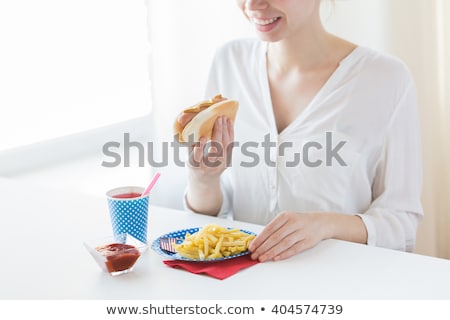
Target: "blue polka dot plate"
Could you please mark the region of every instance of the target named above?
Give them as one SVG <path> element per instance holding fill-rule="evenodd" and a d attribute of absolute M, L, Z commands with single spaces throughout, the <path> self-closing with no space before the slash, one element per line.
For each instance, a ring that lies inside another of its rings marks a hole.
<path fill-rule="evenodd" d="M 199 231 L 202 228 L 196 227 L 194 228 L 184 229 L 171 232 L 163 235 L 159 237 L 152 242 L 151 248 L 157 253 L 167 258 L 175 260 L 193 261 L 202 262 L 209 262 L 220 261 L 234 258 L 248 254 L 248 250 L 240 253 L 221 258 L 200 260 L 187 258 L 182 256 L 178 253 L 173 253 L 168 251 L 161 248 L 162 240 L 166 238 L 171 238 L 176 239 L 176 242 L 179 243 L 183 242 L 184 238 L 185 238 L 186 234 L 193 234 Z M 240 229 L 241 232 L 252 235 L 256 235 L 256 233 L 249 231 Z M 227 229 L 232 229 L 231 227 Z"/>

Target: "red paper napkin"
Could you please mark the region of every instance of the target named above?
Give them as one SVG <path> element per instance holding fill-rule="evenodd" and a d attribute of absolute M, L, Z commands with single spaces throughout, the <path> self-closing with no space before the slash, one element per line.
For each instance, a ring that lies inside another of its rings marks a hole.
<path fill-rule="evenodd" d="M 220 261 L 210 262 L 199 262 L 179 260 L 168 260 L 162 261 L 167 265 L 174 268 L 181 268 L 195 274 L 205 274 L 221 280 L 222 280 L 231 276 L 238 272 L 238 271 L 249 267 L 259 263 L 259 261 L 250 259 L 250 255 L 244 255 L 239 257 Z"/>

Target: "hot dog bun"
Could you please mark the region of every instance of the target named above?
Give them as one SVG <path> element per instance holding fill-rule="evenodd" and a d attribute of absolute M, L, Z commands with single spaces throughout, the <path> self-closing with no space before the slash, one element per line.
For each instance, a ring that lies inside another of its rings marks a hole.
<path fill-rule="evenodd" d="M 213 99 L 201 102 L 192 107 L 189 108 L 180 113 L 174 125 L 174 132 L 180 142 L 198 142 L 201 137 L 205 137 L 209 140 L 211 137 L 215 121 L 220 116 L 224 116 L 234 121 L 237 113 L 239 104 L 237 101 L 224 98 L 220 95 L 216 95 Z M 192 119 L 185 124 L 180 123 L 180 119 L 187 114 L 193 114 Z"/>

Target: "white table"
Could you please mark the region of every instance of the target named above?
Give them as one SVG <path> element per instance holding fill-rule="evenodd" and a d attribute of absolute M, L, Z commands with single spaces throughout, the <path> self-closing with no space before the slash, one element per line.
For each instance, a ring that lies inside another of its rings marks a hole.
<path fill-rule="evenodd" d="M 400 298 L 411 299 L 450 299 L 450 261 L 334 240 L 327 240 L 310 250 L 285 261 L 261 263 L 240 272 L 225 280 L 220 280 L 168 267 L 162 263 L 163 258 L 150 249 L 141 257 L 132 273 L 115 277 L 102 272 L 82 244 L 85 239 L 100 237 L 112 233 L 105 198 L 78 194 L 70 194 L 59 191 L 27 186 L 12 180 L 0 179 L 1 249 L 0 276 L 0 299 L 210 299 L 390 299 Z M 149 236 L 150 242 L 160 235 L 174 230 L 202 225 L 213 222 L 259 232 L 262 226 L 225 220 L 153 206 L 150 207 Z"/>

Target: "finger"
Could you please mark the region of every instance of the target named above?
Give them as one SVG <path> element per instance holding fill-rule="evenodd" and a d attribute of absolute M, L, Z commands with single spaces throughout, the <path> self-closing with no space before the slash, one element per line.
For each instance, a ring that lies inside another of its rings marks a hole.
<path fill-rule="evenodd" d="M 249 251 L 253 252 L 266 241 L 268 237 L 273 234 L 276 230 L 280 229 L 286 222 L 286 218 L 284 214 L 280 214 L 271 221 L 263 230 L 252 242 L 249 247 Z"/>
<path fill-rule="evenodd" d="M 225 146 L 230 142 L 231 142 L 230 131 L 228 118 L 224 117 L 222 119 L 223 128 L 222 137 L 222 141 L 224 142 Z"/>
<path fill-rule="evenodd" d="M 295 234 L 298 233 L 293 227 L 288 224 L 286 224 L 275 231 L 253 252 L 251 256 L 254 260 L 266 261 L 271 259 L 286 249 L 294 244 L 298 240 Z"/>
<path fill-rule="evenodd" d="M 200 167 L 201 163 L 202 163 L 204 146 L 206 142 L 206 138 L 202 137 L 197 145 L 193 147 L 193 149 L 191 153 L 190 154 L 190 164 L 191 166 L 196 168 Z"/>
<path fill-rule="evenodd" d="M 223 122 L 224 117 L 221 116 L 216 119 L 213 129 L 211 140 L 209 143 L 208 154 L 205 155 L 205 163 L 206 163 L 214 167 L 221 166 L 224 156 L 223 141 L 223 137 L 225 129 L 224 120 Z"/>
<path fill-rule="evenodd" d="M 234 134 L 233 121 L 230 119 L 226 119 L 226 127 L 225 125 L 226 133 L 224 139 L 224 155 L 226 158 L 226 163 L 228 167 L 231 163 L 234 144 Z"/>
<path fill-rule="evenodd" d="M 224 156 L 222 146 L 219 142 L 215 141 L 209 141 L 206 145 L 206 149 L 207 149 L 204 155 L 203 161 L 206 166 L 210 167 L 217 167 L 221 165 L 223 156 Z"/>
<path fill-rule="evenodd" d="M 222 140 L 223 130 L 223 126 L 222 117 L 218 117 L 215 121 L 212 133 L 211 139 L 212 141 L 221 142 Z"/>
<path fill-rule="evenodd" d="M 263 262 L 271 260 L 275 260 L 277 257 L 282 256 L 286 258 L 290 256 L 290 250 L 300 243 L 304 243 L 304 235 L 300 232 L 292 232 L 280 240 L 275 240 L 272 246 L 261 254 L 257 259 L 261 262 Z M 294 252 L 297 250 L 293 250 Z"/>
<path fill-rule="evenodd" d="M 231 159 L 231 154 L 233 146 L 234 139 L 233 138 L 233 131 L 232 124 L 230 120 L 224 117 L 223 120 L 224 122 L 223 139 L 224 155 L 227 160 L 228 164 Z M 229 151 L 230 155 L 228 156 L 227 154 Z"/>
<path fill-rule="evenodd" d="M 287 249 L 276 255 L 271 259 L 274 261 L 278 261 L 287 259 L 299 253 L 311 248 L 313 244 L 304 239 L 300 241 L 299 241 Z"/>
<path fill-rule="evenodd" d="M 233 120 L 229 119 L 227 120 L 228 124 L 228 136 L 230 137 L 230 141 L 234 141 L 234 125 Z"/>

